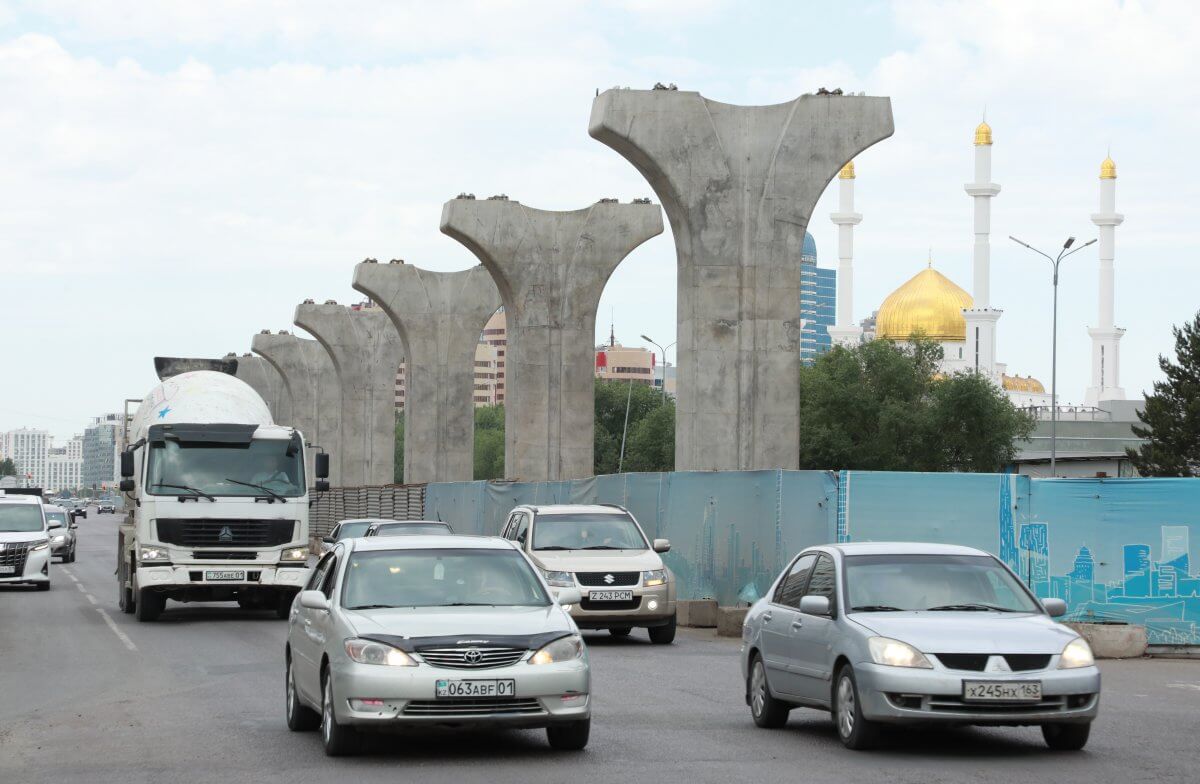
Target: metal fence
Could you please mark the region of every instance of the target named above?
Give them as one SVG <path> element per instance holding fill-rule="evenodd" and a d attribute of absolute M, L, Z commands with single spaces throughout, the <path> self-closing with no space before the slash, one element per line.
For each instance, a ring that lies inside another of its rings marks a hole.
<path fill-rule="evenodd" d="M 402 520 L 423 518 L 425 498 L 425 484 L 356 487 L 338 487 L 318 494 L 310 510 L 310 535 L 315 536 L 324 536 L 340 521 L 345 519 L 375 517 Z"/>

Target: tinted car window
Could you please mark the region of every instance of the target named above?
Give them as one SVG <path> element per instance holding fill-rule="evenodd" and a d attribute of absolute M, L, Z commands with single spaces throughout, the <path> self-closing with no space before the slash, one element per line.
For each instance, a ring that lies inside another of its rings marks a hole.
<path fill-rule="evenodd" d="M 836 585 L 834 564 L 829 556 L 821 555 L 811 573 L 804 595 L 822 596 L 828 598 L 832 610 L 835 604 Z"/>
<path fill-rule="evenodd" d="M 318 564 L 315 569 L 306 586 L 306 590 L 315 590 L 319 589 L 333 559 L 332 555 L 326 555 Z"/>
<path fill-rule="evenodd" d="M 785 606 L 798 607 L 807 580 L 817 556 L 811 554 L 802 556 L 795 562 L 785 578 L 779 585 L 774 596 L 774 602 Z"/>
<path fill-rule="evenodd" d="M 359 537 L 363 536 L 372 523 L 368 521 L 360 522 L 345 522 L 340 525 L 337 533 L 334 538 L 339 541 L 345 539 Z"/>
<path fill-rule="evenodd" d="M 53 528 L 62 527 L 66 525 L 66 514 L 61 512 L 48 512 L 45 513 L 47 521 L 48 527 Z"/>
<path fill-rule="evenodd" d="M 513 538 L 516 541 L 523 543 L 525 542 L 527 537 L 529 516 L 524 514 L 518 516 L 516 523 L 516 529 Z"/>

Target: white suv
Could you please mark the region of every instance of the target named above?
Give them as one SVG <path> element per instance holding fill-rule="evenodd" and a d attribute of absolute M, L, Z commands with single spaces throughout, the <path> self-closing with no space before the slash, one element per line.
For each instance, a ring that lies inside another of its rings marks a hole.
<path fill-rule="evenodd" d="M 0 494 L 0 584 L 32 583 L 40 590 L 50 590 L 49 564 L 51 553 L 47 525 L 41 500 L 38 496 Z"/>
<path fill-rule="evenodd" d="M 673 642 L 676 631 L 676 580 L 659 555 L 670 550 L 668 539 L 649 540 L 631 513 L 618 505 L 523 505 L 511 510 L 500 535 L 516 543 L 541 568 L 551 588 L 579 588 L 583 600 L 569 610 L 578 627 L 585 629 L 607 629 L 615 636 L 627 636 L 635 626 L 647 628 L 651 642 L 663 645 Z"/>

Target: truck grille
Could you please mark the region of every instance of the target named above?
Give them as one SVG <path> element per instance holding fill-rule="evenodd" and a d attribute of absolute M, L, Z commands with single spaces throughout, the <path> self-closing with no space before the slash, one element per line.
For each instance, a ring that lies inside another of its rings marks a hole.
<path fill-rule="evenodd" d="M 459 669 L 479 669 L 505 667 L 517 663 L 525 654 L 527 650 L 516 648 L 444 648 L 418 649 L 418 653 L 426 663 L 439 667 Z"/>
<path fill-rule="evenodd" d="M 29 548 L 32 542 L 8 542 L 0 553 L 0 566 L 13 567 L 13 571 L 9 572 L 7 570 L 0 576 L 7 577 L 18 577 L 23 576 Z"/>
<path fill-rule="evenodd" d="M 295 520 L 199 519 L 170 519 L 158 518 L 157 523 L 158 541 L 185 547 L 273 547 L 288 543 L 294 540 Z"/>
<path fill-rule="evenodd" d="M 500 698 L 478 698 L 447 700 L 415 700 L 408 703 L 404 710 L 404 715 L 415 716 L 462 717 L 501 714 L 538 714 L 543 712 L 540 704 L 536 698 L 525 698 L 498 697 Z"/>
<path fill-rule="evenodd" d="M 626 586 L 637 585 L 641 573 L 636 571 L 620 572 L 580 572 L 576 574 L 577 579 L 581 586 L 593 587 Z"/>
<path fill-rule="evenodd" d="M 934 654 L 943 665 L 949 669 L 982 672 L 986 667 L 989 658 L 989 654 L 938 653 Z M 995 654 L 1003 657 L 1013 672 L 1032 671 L 1045 669 L 1049 665 L 1051 654 Z"/>

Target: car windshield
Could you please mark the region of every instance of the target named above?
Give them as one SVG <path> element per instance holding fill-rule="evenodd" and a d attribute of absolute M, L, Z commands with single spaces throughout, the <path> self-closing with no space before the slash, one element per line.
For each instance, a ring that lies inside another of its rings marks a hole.
<path fill-rule="evenodd" d="M 1008 570 L 991 556 L 947 555 L 859 555 L 845 557 L 845 581 L 850 611 L 980 611 L 1041 612 L 1040 608 Z"/>
<path fill-rule="evenodd" d="M 183 442 L 173 439 L 153 443 L 149 449 L 148 492 L 154 495 L 191 496 L 272 496 L 296 497 L 303 494 L 305 483 L 299 436 L 294 436 L 291 440 L 260 439 L 242 443 L 207 442 Z"/>
<path fill-rule="evenodd" d="M 336 540 L 340 541 L 344 539 L 363 536 L 372 524 L 372 521 L 363 521 L 359 522 L 348 522 L 342 523 L 338 530 Z"/>
<path fill-rule="evenodd" d="M 44 523 L 40 507 L 35 504 L 24 504 L 0 503 L 0 532 L 31 532 L 43 530 Z"/>
<path fill-rule="evenodd" d="M 398 523 L 398 524 L 379 525 L 374 534 L 381 537 L 411 535 L 445 535 L 451 533 L 450 527 L 446 524 L 434 523 Z"/>
<path fill-rule="evenodd" d="M 547 606 L 550 601 L 529 564 L 519 553 L 506 549 L 423 549 L 419 550 L 364 551 L 351 553 L 346 569 L 343 605 L 348 609 L 363 609 L 383 607 L 514 606 Z"/>
<path fill-rule="evenodd" d="M 66 518 L 66 514 L 62 512 L 48 511 L 44 513 L 47 521 L 48 527 L 53 528 L 65 526 L 67 523 Z"/>
<path fill-rule="evenodd" d="M 622 513 L 582 513 L 580 514 L 538 515 L 534 528 L 533 550 L 576 550 L 580 549 L 617 550 L 648 550 L 648 544 L 633 519 Z"/>

